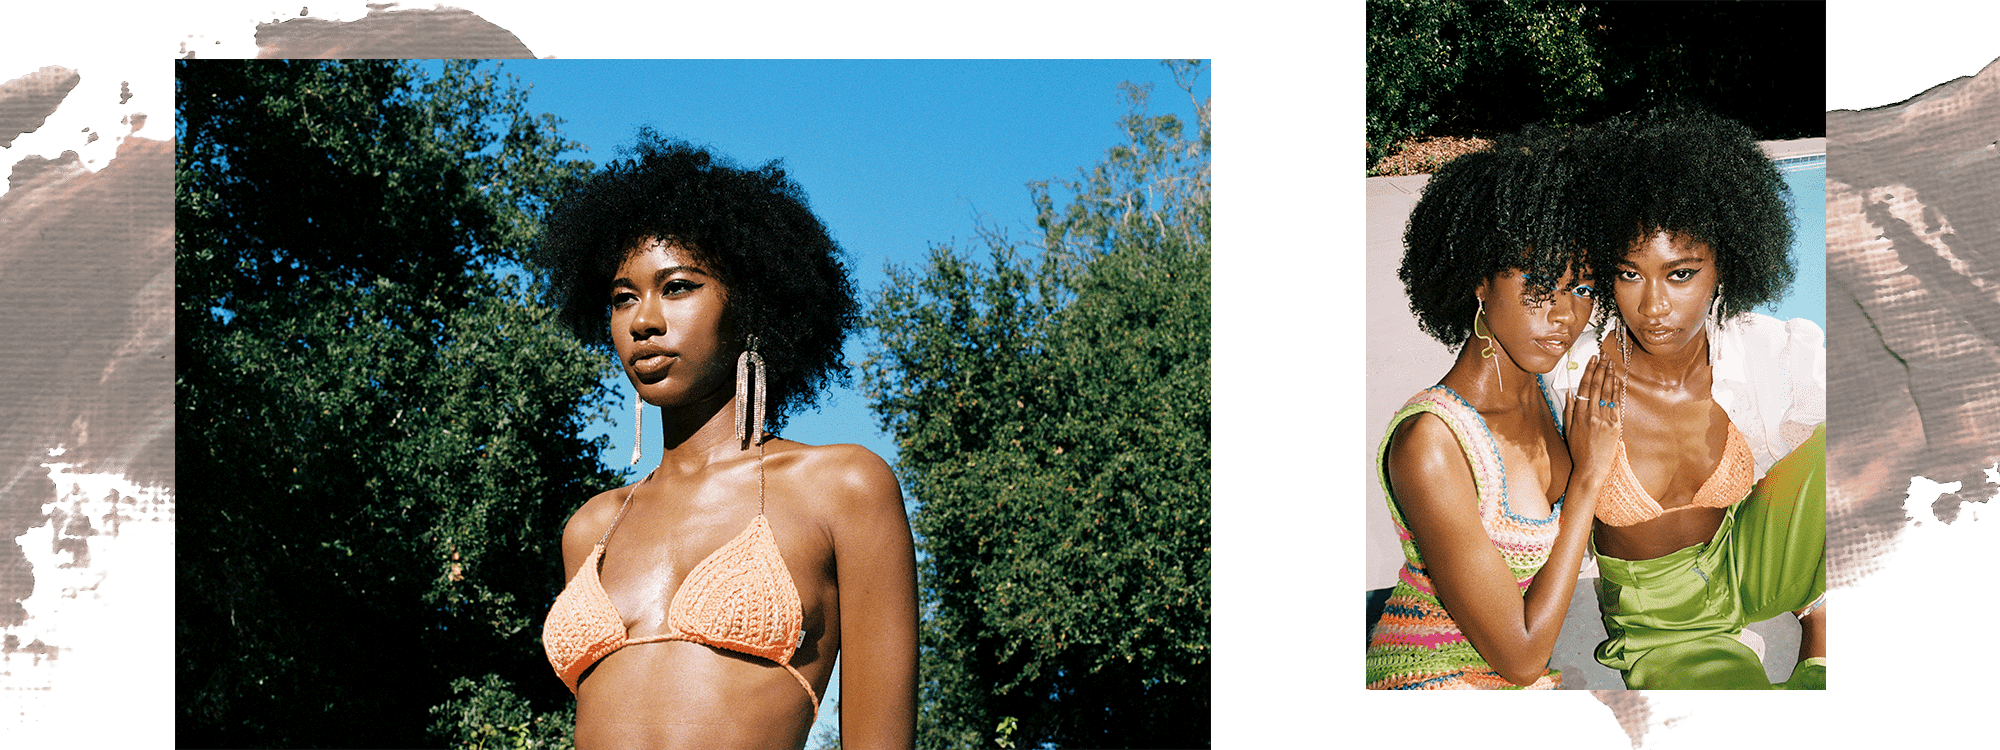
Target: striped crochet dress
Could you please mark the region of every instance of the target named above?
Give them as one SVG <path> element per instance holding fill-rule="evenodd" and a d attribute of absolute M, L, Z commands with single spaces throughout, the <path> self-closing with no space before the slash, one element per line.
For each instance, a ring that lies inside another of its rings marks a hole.
<path fill-rule="evenodd" d="M 1414 541 L 1392 493 L 1387 500 L 1407 561 L 1372 634 L 1366 659 L 1369 689 L 1521 689 L 1504 679 L 1484 661 L 1440 604 Z M 1473 471 L 1482 521 L 1489 536 L 1516 578 L 1518 590 L 1524 591 L 1547 559 L 1559 529 L 1560 499 L 1547 519 L 1530 519 L 1514 514 L 1506 501 L 1505 473 L 1498 446 L 1481 415 L 1447 386 L 1438 385 L 1417 394 L 1394 416 L 1378 451 L 1377 465 L 1383 487 L 1390 487 L 1385 459 L 1391 436 L 1403 421 L 1425 411 L 1441 418 L 1455 435 Z M 1552 689 L 1560 687 L 1560 672 L 1548 670 L 1526 689 Z"/>

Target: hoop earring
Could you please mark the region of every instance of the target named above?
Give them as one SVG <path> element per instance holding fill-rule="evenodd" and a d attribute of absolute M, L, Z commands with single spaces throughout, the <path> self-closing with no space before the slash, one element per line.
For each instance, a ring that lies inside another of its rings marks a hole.
<path fill-rule="evenodd" d="M 756 349 L 758 341 L 754 335 L 747 339 L 745 350 L 739 355 L 736 373 L 736 387 L 735 406 L 737 411 L 736 438 L 740 441 L 750 440 L 754 444 L 761 445 L 765 438 L 764 427 L 766 417 L 765 406 L 766 399 L 765 362 Z M 748 403 L 749 392 L 753 383 L 755 391 L 754 405 Z"/>
<path fill-rule="evenodd" d="M 635 385 L 635 432 L 633 444 L 633 451 L 630 465 L 637 465 L 641 458 L 641 450 L 644 400 L 637 395 Z"/>
<path fill-rule="evenodd" d="M 1501 375 L 1498 359 L 1495 354 L 1496 342 L 1490 331 L 1490 323 L 1487 327 L 1487 332 L 1482 333 L 1480 329 L 1482 320 L 1486 317 L 1483 307 L 1483 299 L 1479 299 L 1479 308 L 1473 322 L 1473 332 L 1475 336 L 1485 341 L 1487 346 L 1481 351 L 1482 358 L 1493 359 L 1495 366 L 1496 383 L 1504 390 L 1504 380 Z"/>

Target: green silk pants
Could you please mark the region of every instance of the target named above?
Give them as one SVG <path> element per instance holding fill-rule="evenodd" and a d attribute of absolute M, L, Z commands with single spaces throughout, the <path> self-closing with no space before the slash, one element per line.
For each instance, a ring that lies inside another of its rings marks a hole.
<path fill-rule="evenodd" d="M 1825 426 L 1819 426 L 1811 438 L 1774 465 L 1744 499 L 1729 508 L 1713 539 L 1650 560 L 1630 561 L 1600 555 L 1597 594 L 1608 638 L 1594 653 L 1600 663 L 1620 671 L 1629 689 L 1824 689 L 1824 664 L 1802 662 L 1786 683 L 1771 684 L 1754 651 L 1737 639 L 1746 624 L 1773 618 L 1812 604 L 1825 591 Z"/>

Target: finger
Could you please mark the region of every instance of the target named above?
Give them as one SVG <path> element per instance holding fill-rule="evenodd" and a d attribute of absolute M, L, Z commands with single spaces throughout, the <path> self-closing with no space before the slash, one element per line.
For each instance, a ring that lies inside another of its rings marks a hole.
<path fill-rule="evenodd" d="M 1614 370 L 1615 364 L 1611 360 L 1600 361 L 1594 385 L 1594 392 L 1592 397 L 1593 405 L 1600 409 L 1600 414 L 1616 411 L 1615 399 L 1617 398 L 1616 381 Z"/>
<path fill-rule="evenodd" d="M 1605 369 L 1608 365 L 1600 355 L 1592 358 L 1591 364 L 1586 373 L 1586 387 L 1581 390 L 1585 393 L 1590 405 L 1595 406 L 1597 401 L 1602 398 L 1602 391 L 1605 374 Z"/>
<path fill-rule="evenodd" d="M 1575 424 L 1585 413 L 1582 407 L 1588 402 L 1589 383 L 1591 374 L 1597 366 L 1596 358 L 1594 355 L 1586 366 L 1583 376 L 1578 380 L 1577 384 L 1564 408 L 1565 416 L 1565 424 Z"/>
<path fill-rule="evenodd" d="M 1577 413 L 1577 405 L 1582 395 L 1582 386 L 1580 378 L 1570 392 L 1568 398 L 1564 399 L 1561 405 L 1562 423 L 1566 426 L 1574 424 Z"/>
<path fill-rule="evenodd" d="M 1597 366 L 1597 355 L 1592 355 L 1589 359 L 1584 362 L 1584 366 L 1582 371 L 1578 376 L 1576 383 L 1576 392 L 1580 394 L 1584 393 L 1589 386 L 1591 375 Z"/>

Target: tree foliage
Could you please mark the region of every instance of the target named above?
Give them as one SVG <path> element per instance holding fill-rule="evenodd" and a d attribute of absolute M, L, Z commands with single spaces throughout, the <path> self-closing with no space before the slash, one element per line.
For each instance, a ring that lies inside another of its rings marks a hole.
<path fill-rule="evenodd" d="M 1367 75 L 1369 164 L 1381 158 L 1395 141 L 1425 132 L 1442 118 L 1462 118 L 1469 112 L 1527 121 L 1546 120 L 1558 126 L 1572 122 L 1603 96 L 1601 53 L 1586 30 L 1599 11 L 1593 4 L 1515 0 L 1473 3 L 1465 0 L 1369 0 L 1367 7 L 1368 58 Z"/>
<path fill-rule="evenodd" d="M 552 705 L 568 696 L 544 671 L 535 633 L 560 584 L 558 532 L 573 505 L 616 478 L 600 466 L 578 413 L 605 406 L 603 363 L 559 329 L 511 267 L 534 235 L 542 200 L 590 168 L 558 156 L 569 147 L 552 116 L 527 113 L 525 93 L 472 63 L 446 62 L 436 76 L 405 62 L 180 61 L 178 65 L 176 224 L 178 303 L 177 447 L 181 481 L 177 571 L 177 726 L 182 744 L 206 746 L 408 746 L 422 744 L 430 709 L 454 697 L 454 679 L 490 673 L 481 693 L 504 713 L 521 707 L 496 697 L 507 682 L 541 686 L 530 694 Z"/>
<path fill-rule="evenodd" d="M 1121 121 L 1127 140 L 1078 178 L 1030 185 L 1043 237 L 1019 247 L 998 230 L 982 228 L 983 260 L 940 245 L 921 269 L 894 268 L 868 316 L 880 346 L 862 365 L 872 410 L 897 440 L 899 473 L 914 497 L 923 608 L 919 747 L 1162 746 L 1207 745 L 1209 673 L 1209 104 L 1198 100 L 1195 127 L 1173 115 L 1146 115 L 1147 89 L 1126 86 L 1132 111 Z M 1185 90 L 1202 69 L 1187 61 L 1172 65 Z"/>
<path fill-rule="evenodd" d="M 1420 135 L 1511 131 L 1533 122 L 1564 126 L 1647 109 L 1675 100 L 1691 101 L 1749 126 L 1767 140 L 1823 135 L 1824 20 L 1809 9 L 1786 3 L 1687 2 L 1676 3 L 1432 0 L 1369 0 L 1367 7 L 1367 161 L 1372 167 L 1399 140 Z"/>

